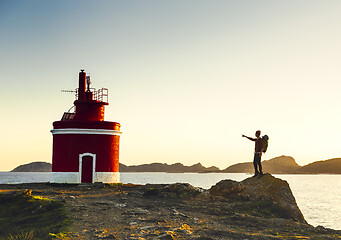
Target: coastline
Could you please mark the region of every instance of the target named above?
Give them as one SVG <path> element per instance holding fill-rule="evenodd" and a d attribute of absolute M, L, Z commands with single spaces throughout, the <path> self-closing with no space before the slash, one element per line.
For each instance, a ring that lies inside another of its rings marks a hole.
<path fill-rule="evenodd" d="M 200 162 L 191 166 L 186 166 L 180 163 L 171 164 L 163 163 L 154 163 L 135 165 L 131 165 L 129 166 L 119 162 L 119 168 L 120 172 L 131 172 L 135 173 L 142 172 L 146 172 L 150 173 L 154 172 L 177 173 L 252 173 L 254 172 L 253 162 L 244 162 L 231 165 L 225 169 L 220 169 L 214 166 L 208 167 L 204 167 Z M 298 165 L 296 161 L 293 157 L 283 155 L 271 159 L 262 161 L 263 170 L 272 174 L 341 174 L 341 158 L 334 158 L 320 161 L 316 161 L 303 166 Z M 47 162 L 43 162 L 33 162 L 16 167 L 10 172 L 52 172 L 52 164 Z"/>

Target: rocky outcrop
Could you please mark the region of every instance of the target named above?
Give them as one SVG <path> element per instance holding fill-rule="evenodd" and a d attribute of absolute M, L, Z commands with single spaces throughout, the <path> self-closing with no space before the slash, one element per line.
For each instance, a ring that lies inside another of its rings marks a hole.
<path fill-rule="evenodd" d="M 228 180 L 223 180 L 217 183 L 216 185 L 212 186 L 209 192 L 212 196 L 221 196 L 223 197 L 233 199 L 231 198 L 249 199 L 248 195 L 244 196 L 246 195 L 242 192 L 244 191 L 246 187 L 242 183 L 232 180 L 226 179 Z"/>
<path fill-rule="evenodd" d="M 52 165 L 51 163 L 43 162 L 32 162 L 32 163 L 21 165 L 12 170 L 11 172 L 51 172 L 52 170 Z"/>
<path fill-rule="evenodd" d="M 245 201 L 244 205 L 245 209 L 253 207 L 253 210 L 259 211 L 261 213 L 269 213 L 277 217 L 289 219 L 299 222 L 305 222 L 303 215 L 297 205 L 288 183 L 286 181 L 276 178 L 269 174 L 266 174 L 261 177 L 254 177 L 248 178 L 240 182 L 229 180 L 225 180 L 221 181 L 211 188 L 209 192 L 212 197 L 219 196 L 235 201 L 239 199 L 241 201 Z"/>
<path fill-rule="evenodd" d="M 251 177 L 239 182 L 231 180 L 223 180 L 211 187 L 208 191 L 203 189 L 191 186 L 190 184 L 184 183 L 152 185 L 146 185 L 146 189 L 143 194 L 144 197 L 150 197 L 187 199 L 194 198 L 205 199 L 209 198 L 214 201 L 228 201 L 233 209 L 233 211 L 241 212 L 243 214 L 247 214 L 265 217 L 275 217 L 293 220 L 297 222 L 306 223 L 304 217 L 297 205 L 288 183 L 281 179 L 273 177 L 271 174 L 266 174 L 261 177 Z"/>
<path fill-rule="evenodd" d="M 23 184 L 0 184 L 0 200 L 2 193 L 8 192 L 17 199 L 22 199 L 22 196 L 31 194 L 31 197 L 23 197 L 35 201 L 25 201 L 36 206 L 35 208 L 26 208 L 22 201 L 18 202 L 9 201 L 17 205 L 13 208 L 0 201 L 0 213 L 10 212 L 10 215 L 1 214 L 0 234 L 2 238 L 7 239 L 5 233 L 13 235 L 12 239 L 20 239 L 24 238 L 23 225 L 23 220 L 29 221 L 30 225 L 25 231 L 37 233 L 41 233 L 40 226 L 44 228 L 45 235 L 34 236 L 34 239 L 48 239 L 52 238 L 65 239 L 198 239 L 265 240 L 292 239 L 341 239 L 341 231 L 325 228 L 320 226 L 314 227 L 304 222 L 281 217 L 277 213 L 278 205 L 272 204 L 270 200 L 258 200 L 269 197 L 272 201 L 286 199 L 278 188 L 286 191 L 286 184 L 279 179 L 275 179 L 270 175 L 263 178 L 251 178 L 241 182 L 237 182 L 229 180 L 222 181 L 209 191 L 196 188 L 188 184 L 183 183 L 158 185 L 154 184 L 145 185 L 123 184 L 100 184 L 72 185 L 39 183 Z M 71 221 L 67 223 L 68 229 L 62 232 L 47 228 L 46 224 L 50 222 L 57 227 L 60 218 L 53 208 L 45 207 L 44 203 L 60 203 Z M 142 193 L 153 191 L 159 189 L 161 196 L 146 196 Z M 20 218 L 14 217 L 13 212 L 21 214 Z M 17 238 L 17 231 L 12 231 L 9 227 L 19 230 Z M 246 193 L 243 198 L 239 197 L 242 193 Z M 46 216 L 35 216 L 42 213 Z M 21 193 L 12 193 L 19 190 Z M 42 224 L 37 226 L 37 221 Z"/>

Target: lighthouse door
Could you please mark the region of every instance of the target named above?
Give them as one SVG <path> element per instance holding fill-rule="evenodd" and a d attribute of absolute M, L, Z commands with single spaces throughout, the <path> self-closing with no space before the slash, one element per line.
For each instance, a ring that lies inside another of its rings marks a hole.
<path fill-rule="evenodd" d="M 80 177 L 81 183 L 92 183 L 95 169 L 95 163 L 96 155 L 94 154 L 89 153 L 79 154 L 80 168 Z"/>

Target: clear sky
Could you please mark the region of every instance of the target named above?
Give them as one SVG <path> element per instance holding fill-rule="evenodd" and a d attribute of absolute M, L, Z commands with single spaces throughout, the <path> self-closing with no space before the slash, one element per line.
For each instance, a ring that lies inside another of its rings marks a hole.
<path fill-rule="evenodd" d="M 341 86 L 341 0 L 305 0 L 297 1 L 264 0 L 206 1 L 198 0 L 94 1 L 78 0 L 38 1 L 0 0 L 0 98 L 1 104 L 0 137 L 0 171 L 10 170 L 19 165 L 35 161 L 51 162 L 52 148 L 52 122 L 60 119 L 63 113 L 73 105 L 74 96 L 60 90 L 77 88 L 78 73 L 81 68 L 91 75 L 94 87 L 105 87 L 109 89 L 109 105 L 106 109 L 106 120 L 120 122 L 122 126 L 120 161 L 126 165 L 160 162 L 172 164 L 178 162 L 188 165 L 200 162 L 206 167 L 214 165 L 222 169 L 239 162 L 252 161 L 253 142 L 241 137 L 241 133 L 252 137 L 257 129 L 270 136 L 269 148 L 263 160 L 282 155 L 292 155 L 300 165 L 341 156 L 340 138 L 341 134 L 340 90 Z"/>

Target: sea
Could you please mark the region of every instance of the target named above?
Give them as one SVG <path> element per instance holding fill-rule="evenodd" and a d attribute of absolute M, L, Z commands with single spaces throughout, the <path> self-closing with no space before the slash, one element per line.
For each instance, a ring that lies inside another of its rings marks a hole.
<path fill-rule="evenodd" d="M 284 175 L 274 175 L 275 177 L 280 178 L 288 182 L 298 205 L 308 223 L 314 226 L 321 226 L 334 229 L 341 230 L 341 175 Z M 228 179 L 240 181 L 252 176 L 250 174 L 238 173 L 121 173 L 121 183 L 146 184 L 167 184 L 180 182 L 183 183 L 188 183 L 194 186 L 207 189 L 224 179 Z M 0 172 L 0 184 L 14 184 L 23 183 L 48 182 L 50 178 L 50 173 L 34 173 L 12 172 Z"/>

